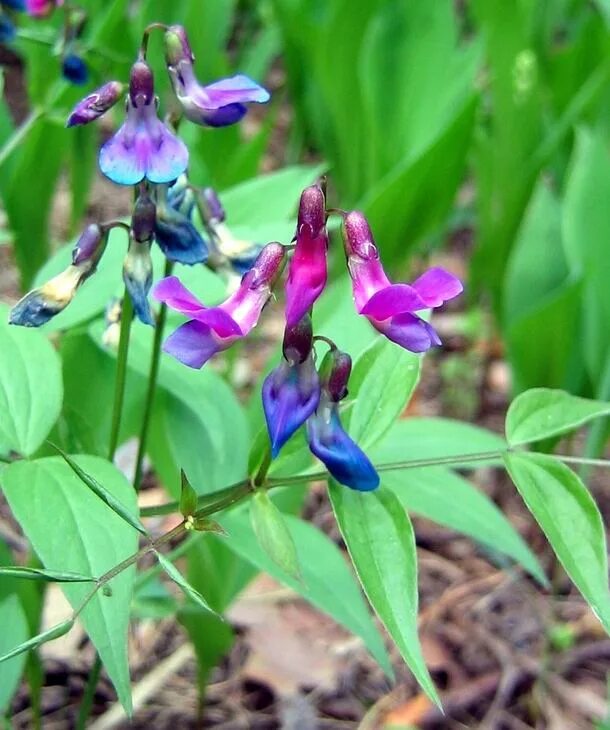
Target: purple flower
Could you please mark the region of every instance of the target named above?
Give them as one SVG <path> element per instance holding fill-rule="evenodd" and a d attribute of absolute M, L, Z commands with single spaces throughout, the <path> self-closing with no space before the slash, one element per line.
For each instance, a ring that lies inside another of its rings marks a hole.
<path fill-rule="evenodd" d="M 441 344 L 439 337 L 431 325 L 416 315 L 417 311 L 441 306 L 444 302 L 455 297 L 464 290 L 458 278 L 439 267 L 431 268 L 410 285 L 405 283 L 393 284 L 385 274 L 369 225 L 364 215 L 359 212 L 350 212 L 343 219 L 343 237 L 348 266 L 352 280 L 354 301 L 358 312 L 367 317 L 373 326 L 392 341 L 412 352 L 423 352 L 435 345 Z"/>
<path fill-rule="evenodd" d="M 110 81 L 90 94 L 79 102 L 73 109 L 67 121 L 66 126 L 69 127 L 86 124 L 100 117 L 113 106 L 121 97 L 124 91 L 124 85 L 117 81 Z"/>
<path fill-rule="evenodd" d="M 306 315 L 295 327 L 286 329 L 284 337 L 283 350 L 284 359 L 281 364 L 266 377 L 262 389 L 263 406 L 271 444 L 272 458 L 277 457 L 281 448 L 315 411 L 320 400 L 320 383 L 312 355 L 312 329 L 310 316 Z"/>
<path fill-rule="evenodd" d="M 325 199 L 324 193 L 319 185 L 312 185 L 303 191 L 300 201 L 295 251 L 289 264 L 286 286 L 286 320 L 288 328 L 296 325 L 311 308 L 324 289 L 327 279 L 327 264 L 326 259 L 328 243 L 328 238 L 325 226 L 326 222 Z"/>
<path fill-rule="evenodd" d="M 251 270 L 245 275 L 238 290 L 219 306 L 210 308 L 205 306 L 174 277 L 168 277 L 159 281 L 153 292 L 155 297 L 173 309 L 191 318 L 167 338 L 163 349 L 186 365 L 199 369 L 216 353 L 228 348 L 237 340 L 244 337 L 256 326 L 262 310 L 271 296 L 272 288 L 280 274 L 285 260 L 284 247 L 277 243 L 270 243 L 262 250 Z"/>
<path fill-rule="evenodd" d="M 238 75 L 203 86 L 196 79 L 193 69 L 194 56 L 190 47 L 185 29 L 181 26 L 175 25 L 169 28 L 165 35 L 165 51 L 168 70 L 175 93 L 187 118 L 194 123 L 217 127 L 229 125 L 239 121 L 248 112 L 245 104 L 250 102 L 265 103 L 271 97 L 266 90 L 245 75 Z"/>
<path fill-rule="evenodd" d="M 132 66 L 127 104 L 127 118 L 115 135 L 102 146 L 99 156 L 100 170 L 113 182 L 124 185 L 135 185 L 145 178 L 154 183 L 167 183 L 176 179 L 185 171 L 188 164 L 188 151 L 185 145 L 157 116 L 157 103 L 154 93 L 153 75 L 149 66 L 143 61 L 139 60 Z"/>
<path fill-rule="evenodd" d="M 344 430 L 339 417 L 338 404 L 347 394 L 347 384 L 351 370 L 351 358 L 347 354 L 332 349 L 326 356 L 320 369 L 322 391 L 319 404 L 315 413 L 307 422 L 307 433 L 310 450 L 323 462 L 333 478 L 342 484 L 358 491 L 371 491 L 379 486 L 379 477 L 374 467 L 366 455 Z"/>

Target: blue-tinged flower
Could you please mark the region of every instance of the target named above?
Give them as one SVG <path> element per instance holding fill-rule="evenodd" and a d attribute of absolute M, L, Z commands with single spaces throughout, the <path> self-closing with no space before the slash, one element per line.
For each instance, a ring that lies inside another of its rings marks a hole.
<path fill-rule="evenodd" d="M 26 9 L 26 5 L 25 0 L 0 0 L 0 5 L 3 7 L 8 8 L 12 10 L 19 11 L 23 11 Z"/>
<path fill-rule="evenodd" d="M 12 21 L 5 14 L 0 14 L 0 43 L 6 43 L 11 41 L 15 38 L 16 31 L 15 27 Z"/>
<path fill-rule="evenodd" d="M 307 422 L 307 435 L 310 449 L 325 465 L 332 477 L 342 484 L 358 491 L 371 491 L 379 486 L 379 477 L 374 467 L 366 455 L 344 430 L 339 417 L 338 404 L 347 394 L 347 384 L 351 370 L 351 358 L 347 354 L 332 349 L 325 357 L 320 370 L 322 390 L 319 404 L 315 413 Z"/>
<path fill-rule="evenodd" d="M 156 191 L 156 203 L 155 238 L 167 259 L 189 265 L 206 262 L 208 255 L 208 247 L 202 236 L 187 216 L 180 211 L 180 204 L 185 202 L 184 196 L 176 195 L 169 197 L 166 185 L 158 185 Z"/>
<path fill-rule="evenodd" d="M 320 383 L 312 355 L 312 329 L 310 316 L 306 315 L 295 327 L 287 328 L 284 335 L 283 362 L 266 377 L 262 387 L 262 399 L 273 458 L 277 457 L 282 447 L 288 440 L 307 420 L 317 408 L 320 398 Z"/>
<path fill-rule="evenodd" d="M 411 284 L 393 284 L 385 273 L 368 222 L 362 213 L 355 211 L 347 214 L 343 222 L 343 238 L 348 267 L 352 281 L 354 299 L 357 311 L 368 318 L 372 325 L 389 339 L 408 350 L 418 353 L 428 350 L 432 346 L 441 344 L 440 338 L 431 325 L 416 315 L 415 312 L 439 306 L 463 292 L 463 287 L 458 278 L 441 268 L 431 268 Z"/>
<path fill-rule="evenodd" d="M 170 26 L 165 35 L 165 51 L 168 70 L 174 91 L 186 117 L 194 123 L 217 127 L 229 125 L 237 122 L 248 112 L 245 104 L 250 102 L 265 103 L 270 99 L 269 92 L 245 75 L 238 75 L 203 86 L 196 79 L 193 68 L 194 57 L 184 28 L 178 25 Z"/>
<path fill-rule="evenodd" d="M 154 83 L 152 71 L 146 62 L 139 60 L 132 66 L 127 104 L 127 118 L 115 135 L 102 146 L 99 156 L 100 170 L 113 182 L 125 185 L 134 185 L 146 178 L 153 183 L 168 183 L 176 179 L 186 170 L 188 163 L 188 151 L 185 145 L 157 116 L 157 102 L 154 92 Z"/>
<path fill-rule="evenodd" d="M 124 84 L 117 81 L 110 81 L 99 88 L 77 103 L 73 109 L 66 123 L 67 127 L 87 124 L 102 116 L 106 112 L 115 105 L 124 93 Z"/>
<path fill-rule="evenodd" d="M 189 321 L 182 325 L 166 339 L 163 349 L 187 366 L 200 369 L 214 354 L 230 347 L 234 342 L 246 336 L 256 325 L 263 308 L 271 297 L 273 287 L 281 273 L 285 262 L 285 250 L 281 244 L 271 243 L 264 247 L 251 270 L 245 275 L 238 290 L 217 307 L 207 307 L 182 285 L 177 277 L 168 277 L 158 282 L 152 295 L 173 309 L 189 317 Z"/>
<path fill-rule="evenodd" d="M 326 260 L 328 244 L 326 225 L 325 194 L 319 185 L 312 185 L 304 190 L 300 199 L 295 250 L 289 264 L 286 285 L 286 320 L 288 327 L 298 323 L 311 308 L 324 289 L 327 279 L 327 264 Z"/>
<path fill-rule="evenodd" d="M 62 60 L 62 74 L 65 79 L 76 85 L 82 85 L 86 83 L 89 77 L 89 72 L 86 64 L 83 58 L 74 53 L 67 53 Z"/>
<path fill-rule="evenodd" d="M 131 226 L 129 245 L 123 266 L 123 279 L 137 316 L 144 324 L 155 325 L 148 299 L 148 295 L 152 284 L 153 267 L 150 251 L 153 238 L 156 214 L 156 206 L 146 192 L 142 191 L 135 203 Z"/>
<path fill-rule="evenodd" d="M 72 263 L 69 267 L 42 286 L 29 292 L 13 307 L 9 315 L 9 323 L 22 326 L 33 327 L 41 326 L 64 309 L 73 299 L 77 290 L 89 276 L 94 273 L 106 247 L 108 235 L 107 230 L 96 224 L 91 224 L 84 231 L 73 248 Z"/>

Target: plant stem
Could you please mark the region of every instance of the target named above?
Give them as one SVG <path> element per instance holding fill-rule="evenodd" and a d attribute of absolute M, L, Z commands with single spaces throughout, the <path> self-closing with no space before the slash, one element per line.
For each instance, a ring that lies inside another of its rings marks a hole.
<path fill-rule="evenodd" d="M 96 653 L 94 663 L 90 671 L 78 714 L 76 724 L 76 730 L 84 730 L 93 705 L 96 687 L 99 679 L 102 667 L 102 663 L 98 653 Z"/>
<path fill-rule="evenodd" d="M 139 438 L 139 443 L 133 484 L 137 492 L 141 485 L 144 458 L 146 451 L 147 442 L 156 391 L 163 335 L 167 314 L 167 305 L 163 303 L 160 309 L 155 331 L 144 410 Z M 173 269 L 173 262 L 166 260 L 164 273 L 165 277 L 169 276 Z"/>
<path fill-rule="evenodd" d="M 118 348 L 113 410 L 111 432 L 109 444 L 109 461 L 113 461 L 118 444 L 125 391 L 130 332 L 133 316 L 133 307 L 129 293 L 125 290 L 122 307 L 119 344 Z"/>

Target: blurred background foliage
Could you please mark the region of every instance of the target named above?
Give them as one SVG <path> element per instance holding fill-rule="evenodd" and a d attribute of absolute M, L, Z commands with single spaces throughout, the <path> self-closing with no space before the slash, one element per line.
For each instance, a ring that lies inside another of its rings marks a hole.
<path fill-rule="evenodd" d="M 16 110 L 8 94 L 0 107 L 0 190 L 23 287 L 29 286 L 52 250 L 49 221 L 59 183 L 70 189 L 69 235 L 74 235 L 89 209 L 101 128 L 62 129 L 67 111 L 82 94 L 109 78 L 125 78 L 142 29 L 151 21 L 186 24 L 204 82 L 241 70 L 269 86 L 274 94 L 271 105 L 246 125 L 208 132 L 186 124 L 182 132 L 191 149 L 191 180 L 226 190 L 271 169 L 307 162 L 322 162 L 330 176 L 331 202 L 344 208 L 361 207 L 370 217 L 382 255 L 396 273 L 406 274 L 411 254 L 425 255 L 464 240 L 470 308 L 490 308 L 512 369 L 515 392 L 537 385 L 564 387 L 573 392 L 603 398 L 610 397 L 610 303 L 606 290 L 610 272 L 609 158 L 610 96 L 610 3 L 604 0 L 488 0 L 417 2 L 413 0 L 214 0 L 112 0 L 82 1 L 89 18 L 78 46 L 91 71 L 87 87 L 74 87 L 61 78 L 59 62 L 52 57 L 59 12 L 43 22 L 24 19 L 12 48 L 23 60 L 26 102 Z M 256 195 L 256 232 L 263 237 L 280 218 L 272 195 Z M 158 38 L 152 38 L 161 101 L 171 103 Z M 283 194 L 297 196 L 297 190 L 280 184 Z M 113 111 L 115 125 L 122 111 Z"/>

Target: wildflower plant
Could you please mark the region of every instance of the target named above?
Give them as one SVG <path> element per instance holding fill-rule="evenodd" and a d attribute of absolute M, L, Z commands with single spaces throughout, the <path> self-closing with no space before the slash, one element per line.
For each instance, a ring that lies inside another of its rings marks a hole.
<path fill-rule="evenodd" d="M 390 281 L 365 212 L 327 205 L 325 182 L 309 169 L 306 182 L 290 191 L 297 213 L 286 241 L 253 240 L 234 230 L 222 195 L 190 180 L 189 149 L 180 135 L 183 123 L 200 125 L 202 135 L 241 121 L 250 104 L 269 101 L 268 91 L 242 73 L 204 86 L 198 82 L 186 29 L 155 23 L 147 27 L 128 78 L 107 81 L 76 104 L 67 119 L 68 135 L 124 103 L 124 121 L 99 149 L 98 166 L 107 179 L 134 192 L 130 219 L 92 222 L 79 235 L 66 268 L 22 297 L 0 325 L 0 480 L 4 495 L 38 558 L 21 567 L 0 555 L 0 577 L 62 584 L 73 611 L 65 621 L 41 633 L 38 618 L 28 624 L 20 597 L 15 599 L 23 618 L 0 659 L 13 669 L 13 690 L 21 675 L 25 653 L 64 634 L 81 621 L 97 652 L 78 722 L 84 727 L 101 667 L 105 668 L 127 713 L 132 712 L 126 637 L 131 616 L 147 615 L 145 587 L 154 582 L 169 616 L 175 612 L 175 599 L 159 580 L 161 571 L 182 591 L 181 620 L 200 653 L 202 678 L 233 640 L 221 617 L 243 586 L 231 566 L 247 565 L 271 573 L 358 636 L 390 678 L 392 669 L 383 639 L 370 613 L 372 607 L 426 694 L 441 702 L 423 658 L 417 631 L 417 564 L 414 534 L 408 514 L 415 493 L 419 512 L 503 552 L 543 585 L 547 580 L 534 555 L 495 505 L 450 467 L 468 470 L 480 463 L 506 469 L 566 570 L 606 629 L 610 631 L 610 600 L 603 526 L 596 506 L 581 479 L 566 463 L 591 464 L 591 459 L 525 450 L 526 446 L 557 437 L 610 412 L 609 403 L 573 397 L 561 391 L 537 389 L 523 393 L 510 405 L 504 437 L 464 424 L 401 417 L 418 382 L 422 352 L 441 346 L 432 311 L 463 293 L 459 277 L 437 266 L 422 272 L 411 284 Z M 284 320 L 282 344 L 255 390 L 252 423 L 217 367 L 227 350 L 233 356 L 271 311 Z M 93 290 L 104 261 L 122 259 L 122 302 L 110 301 L 105 324 L 98 320 L 59 334 L 57 351 L 43 332 L 61 311 L 77 308 L 87 289 Z M 355 576 L 332 541 L 300 516 L 300 485 L 326 481 L 331 505 L 355 570 Z M 161 109 L 148 53 L 149 35 L 163 34 L 165 64 L 175 97 L 173 109 Z M 138 506 L 146 457 L 174 499 L 154 506 Z M 139 443 L 131 485 L 114 463 L 118 446 L 137 433 Z M 420 473 L 433 466 L 448 485 L 440 497 Z M 175 527 L 162 533 L 156 517 L 173 512 L 182 516 Z M 73 410 L 95 422 L 91 428 L 75 427 Z M 138 562 L 153 556 L 155 565 L 137 574 Z M 340 237 L 329 234 L 330 216 L 340 223 Z M 174 563 L 187 555 L 188 580 Z M 213 631 L 219 656 L 210 656 L 208 637 Z M 40 3 L 35 13 L 50 13 L 58 3 Z M 470 523 L 463 515 L 475 504 L 478 520 Z M 99 422 L 110 430 L 99 449 Z M 449 432 L 460 447 L 448 453 Z"/>

